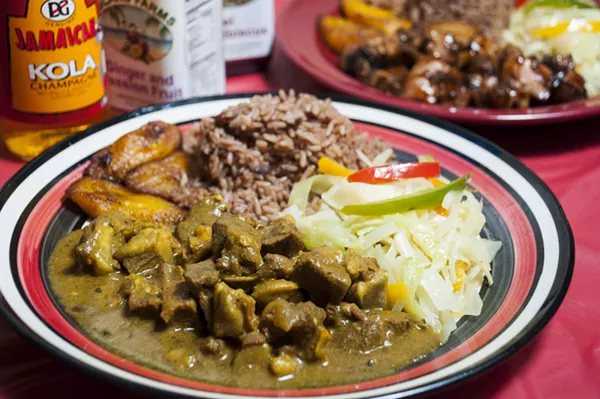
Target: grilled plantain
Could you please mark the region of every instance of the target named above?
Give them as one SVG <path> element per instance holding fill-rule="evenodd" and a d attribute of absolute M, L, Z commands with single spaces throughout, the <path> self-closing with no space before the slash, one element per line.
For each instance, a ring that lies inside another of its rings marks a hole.
<path fill-rule="evenodd" d="M 163 122 L 158 121 L 148 123 L 140 128 L 125 135 L 111 145 L 97 153 L 84 173 L 86 176 L 119 182 L 123 180 L 128 172 L 137 166 L 147 162 L 166 157 L 177 149 L 181 142 L 181 137 L 177 126 Z"/>
<path fill-rule="evenodd" d="M 383 34 L 376 29 L 360 25 L 345 18 L 337 16 L 326 15 L 320 17 L 318 21 L 318 28 L 321 36 L 330 49 L 340 55 L 348 45 L 359 44 L 367 39 L 381 35 Z"/>
<path fill-rule="evenodd" d="M 393 35 L 399 30 L 408 30 L 412 25 L 410 20 L 398 17 L 393 11 L 369 5 L 362 0 L 341 0 L 340 4 L 340 8 L 343 15 L 350 20 L 358 24 L 366 25 L 379 30 L 389 35 Z"/>
<path fill-rule="evenodd" d="M 172 199 L 172 194 L 175 190 L 183 185 L 187 179 L 190 169 L 190 160 L 188 156 L 180 150 L 163 159 L 150 162 L 141 165 L 130 171 L 125 178 L 125 185 L 130 188 L 138 192 L 156 195 L 168 199 Z"/>
<path fill-rule="evenodd" d="M 110 213 L 120 210 L 140 221 L 167 224 L 179 223 L 185 216 L 185 212 L 174 204 L 158 197 L 146 194 L 139 194 L 110 181 L 88 177 L 82 177 L 71 185 L 66 192 L 66 196 L 72 200 L 91 217 L 95 218 L 102 214 Z"/>

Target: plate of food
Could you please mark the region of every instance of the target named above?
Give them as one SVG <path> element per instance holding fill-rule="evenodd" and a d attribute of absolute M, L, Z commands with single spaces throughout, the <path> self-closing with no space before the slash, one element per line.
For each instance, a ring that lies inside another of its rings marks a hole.
<path fill-rule="evenodd" d="M 277 36 L 284 51 L 295 64 L 326 86 L 350 95 L 463 123 L 492 124 L 535 124 L 578 119 L 600 115 L 600 7 L 592 0 L 531 0 L 514 8 L 511 0 L 486 1 L 326 0 L 290 1 L 278 17 Z"/>
<path fill-rule="evenodd" d="M 411 396 L 444 387 L 484 371 L 524 346 L 541 330 L 556 311 L 569 287 L 575 252 L 571 231 L 560 205 L 546 185 L 519 161 L 486 140 L 453 125 L 384 106 L 347 98 L 319 98 L 312 95 L 281 92 L 277 94 L 213 97 L 151 107 L 117 118 L 67 139 L 26 165 L 0 192 L 0 279 L 1 309 L 19 330 L 58 357 L 99 377 L 155 392 L 207 398 L 256 397 L 355 397 Z"/>

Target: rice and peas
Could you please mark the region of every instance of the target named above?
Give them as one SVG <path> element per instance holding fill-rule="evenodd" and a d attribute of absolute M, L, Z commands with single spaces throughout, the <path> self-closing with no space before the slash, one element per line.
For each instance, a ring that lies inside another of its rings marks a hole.
<path fill-rule="evenodd" d="M 296 95 L 293 91 L 276 95 L 255 96 L 248 102 L 231 107 L 216 117 L 200 120 L 184 136 L 184 150 L 206 166 L 201 177 L 186 179 L 186 189 L 181 193 L 180 203 L 191 202 L 201 194 L 220 193 L 233 212 L 251 215 L 262 221 L 268 221 L 284 215 L 293 216 L 308 248 L 328 245 L 344 250 L 350 248 L 361 255 L 375 258 L 388 272 L 388 305 L 395 310 L 404 310 L 419 320 L 424 320 L 446 341 L 459 319 L 465 315 L 478 316 L 483 303 L 478 293 L 485 281 L 492 285 L 491 262 L 502 244 L 479 237 L 485 222 L 481 203 L 468 188 L 449 191 L 437 207 L 383 215 L 367 216 L 347 215 L 340 211 L 345 205 L 366 204 L 376 201 L 405 196 L 449 183 L 442 177 L 434 179 L 418 178 L 403 179 L 383 184 L 349 183 L 345 177 L 319 174 L 317 163 L 324 157 L 352 171 L 393 162 L 393 150 L 382 140 L 369 138 L 366 133 L 356 131 L 348 118 L 340 114 L 328 100 L 321 100 L 307 94 Z"/>

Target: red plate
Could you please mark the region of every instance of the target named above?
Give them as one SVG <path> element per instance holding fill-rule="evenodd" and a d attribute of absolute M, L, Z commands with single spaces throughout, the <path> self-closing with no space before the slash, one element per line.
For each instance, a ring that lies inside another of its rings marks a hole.
<path fill-rule="evenodd" d="M 330 51 L 320 38 L 316 28 L 316 19 L 318 15 L 329 14 L 336 14 L 339 0 L 290 0 L 282 11 L 277 22 L 277 37 L 287 55 L 301 68 L 323 84 L 336 90 L 362 98 L 451 120 L 464 123 L 514 125 L 539 124 L 580 119 L 600 115 L 600 97 L 556 105 L 529 108 L 522 110 L 494 110 L 466 107 L 454 107 L 426 104 L 403 98 L 388 95 L 364 84 L 338 69 L 338 56 Z"/>

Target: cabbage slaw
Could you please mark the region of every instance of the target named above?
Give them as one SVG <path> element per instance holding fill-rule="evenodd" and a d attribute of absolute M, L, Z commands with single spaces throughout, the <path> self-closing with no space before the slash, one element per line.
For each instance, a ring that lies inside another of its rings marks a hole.
<path fill-rule="evenodd" d="M 363 256 L 376 258 L 380 266 L 388 270 L 388 307 L 398 311 L 404 310 L 417 320 L 423 320 L 438 333 L 442 341 L 446 341 L 460 319 L 466 315 L 477 316 L 481 313 L 482 303 L 479 293 L 485 280 L 492 285 L 491 262 L 501 246 L 500 242 L 481 238 L 480 233 L 485 223 L 481 204 L 469 189 L 449 191 L 444 197 L 439 209 L 432 208 L 378 216 L 345 215 L 341 211 L 346 205 L 361 204 L 394 198 L 433 188 L 434 184 L 429 179 L 421 178 L 402 179 L 391 183 L 379 184 L 351 183 L 343 176 L 317 175 L 295 184 L 290 194 L 289 207 L 282 213 L 294 218 L 309 250 L 321 245 L 329 245 L 343 250 L 351 249 Z M 308 199 L 315 194 L 320 196 L 320 207 L 311 213 Z M 371 164 L 384 164 L 388 157 L 380 157 Z M 445 184 L 449 181 L 440 178 Z"/>

